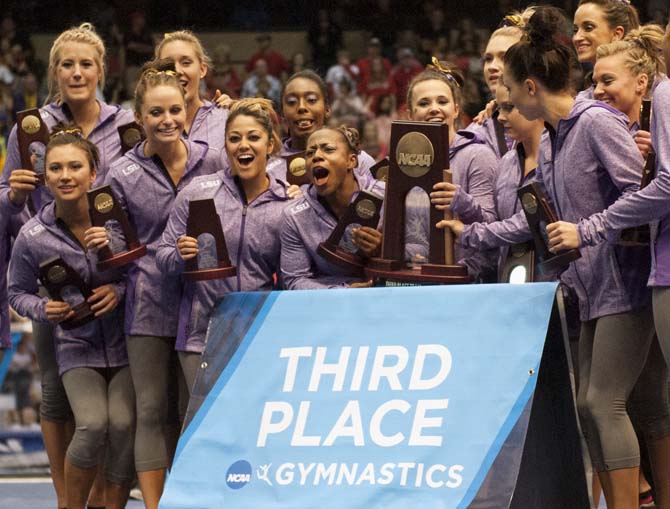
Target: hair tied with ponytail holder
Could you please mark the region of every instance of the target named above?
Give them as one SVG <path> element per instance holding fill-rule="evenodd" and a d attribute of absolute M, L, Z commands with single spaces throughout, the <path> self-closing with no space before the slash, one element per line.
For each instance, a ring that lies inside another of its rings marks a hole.
<path fill-rule="evenodd" d="M 176 72 L 168 69 L 169 70 L 159 70 L 154 68 L 150 68 L 145 71 L 145 75 L 147 76 L 158 75 L 165 75 L 169 76 L 176 77 L 178 76 Z"/>
<path fill-rule="evenodd" d="M 432 68 L 445 75 L 446 78 L 456 84 L 459 89 L 461 85 L 451 69 L 442 66 L 437 57 L 433 56 L 431 60 L 431 64 L 428 64 L 427 68 Z"/>
<path fill-rule="evenodd" d="M 62 135 L 66 135 L 68 134 L 73 135 L 79 138 L 84 138 L 82 130 L 79 128 L 67 128 L 65 129 L 57 130 L 50 135 L 50 139 L 52 139 Z"/>
<path fill-rule="evenodd" d="M 614 1 L 622 4 L 627 6 L 631 6 L 631 1 L 629 0 L 614 0 Z"/>
<path fill-rule="evenodd" d="M 500 24 L 501 27 L 513 27 L 522 28 L 525 24 L 521 16 L 517 14 L 512 14 L 504 17 Z"/>

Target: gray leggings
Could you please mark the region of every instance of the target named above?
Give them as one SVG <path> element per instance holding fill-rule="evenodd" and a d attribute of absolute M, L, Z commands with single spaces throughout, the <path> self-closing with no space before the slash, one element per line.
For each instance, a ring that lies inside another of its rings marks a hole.
<path fill-rule="evenodd" d="M 132 380 L 128 366 L 112 368 L 75 368 L 67 371 L 61 377 L 75 417 L 75 431 L 67 452 L 67 458 L 76 467 L 84 469 L 95 467 L 98 463 L 101 451 L 108 437 L 106 465 L 106 476 L 109 481 L 118 484 L 131 481 L 134 473 L 132 440 L 135 420 L 135 404 Z"/>
<path fill-rule="evenodd" d="M 670 287 L 654 287 L 652 295 L 653 297 L 653 303 L 654 321 L 659 341 L 660 347 L 667 364 L 670 365 Z"/>
<path fill-rule="evenodd" d="M 72 412 L 60 377 L 56 360 L 53 332 L 53 325 L 49 323 L 32 322 L 33 336 L 41 380 L 42 400 L 40 406 L 40 412 L 42 419 L 54 422 L 64 422 L 72 419 Z"/>
<path fill-rule="evenodd" d="M 639 447 L 636 435 L 626 410 L 626 403 L 644 367 L 654 332 L 651 308 L 641 310 L 605 316 L 582 323 L 579 347 L 579 370 L 580 380 L 577 404 L 586 441 L 594 468 L 599 472 L 639 466 Z M 663 413 L 661 401 L 651 401 L 657 406 L 659 415 Z"/>
<path fill-rule="evenodd" d="M 180 363 L 185 379 L 189 396 L 193 393 L 193 387 L 197 372 L 200 366 L 202 357 L 201 353 L 189 352 L 180 352 L 178 354 Z"/>
<path fill-rule="evenodd" d="M 137 413 L 137 426 L 134 449 L 136 470 L 140 472 L 168 468 L 168 456 L 166 444 L 164 427 L 167 419 L 168 401 L 168 383 L 170 358 L 174 350 L 175 342 L 175 337 L 139 336 L 127 336 L 127 347 L 132 378 L 136 393 Z"/>

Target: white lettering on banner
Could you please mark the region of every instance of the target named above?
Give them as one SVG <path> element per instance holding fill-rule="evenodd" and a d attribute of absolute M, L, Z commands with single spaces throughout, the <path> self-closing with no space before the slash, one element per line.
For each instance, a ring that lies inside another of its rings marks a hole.
<path fill-rule="evenodd" d="M 429 464 L 409 462 L 385 463 L 380 466 L 374 463 L 317 463 L 287 462 L 280 465 L 274 473 L 274 480 L 278 486 L 287 486 L 292 484 L 320 486 L 325 485 L 332 486 L 387 485 L 406 486 L 412 486 L 418 488 L 427 487 L 433 489 L 454 489 L 462 486 L 464 466 L 460 465 Z"/>
<path fill-rule="evenodd" d="M 380 346 L 376 348 L 369 374 L 368 391 L 378 391 L 384 378 L 390 390 L 431 390 L 441 385 L 449 375 L 452 365 L 452 357 L 450 352 L 445 346 L 437 344 L 419 344 L 411 356 L 409 350 L 403 346 Z M 336 362 L 326 362 L 328 347 L 317 347 L 315 353 L 313 347 L 293 347 L 281 348 L 279 357 L 287 360 L 282 392 L 294 392 L 298 369 L 311 369 L 307 389 L 311 393 L 320 390 L 322 375 L 333 375 L 330 391 L 339 392 L 344 390 L 350 370 L 352 347 L 346 346 L 341 348 Z M 361 388 L 368 364 L 369 347 L 365 346 L 358 349 L 350 376 L 348 390 L 358 392 Z M 439 370 L 431 377 L 425 378 L 426 359 L 433 356 L 439 363 Z M 402 384 L 401 375 L 407 376 L 406 370 L 411 357 L 412 367 L 408 382 Z"/>
<path fill-rule="evenodd" d="M 305 435 L 308 424 L 308 420 L 311 409 L 311 402 L 307 401 L 300 402 L 290 443 L 291 446 L 305 447 L 332 446 L 339 437 L 352 437 L 354 446 L 361 447 L 366 445 L 364 436 L 365 426 L 362 421 L 359 400 L 350 400 L 345 406 L 323 443 L 321 435 Z M 427 446 L 442 447 L 444 430 L 432 435 L 424 435 L 425 428 L 442 428 L 443 417 L 427 417 L 426 411 L 446 411 L 448 407 L 448 399 L 440 399 L 434 400 L 426 399 L 416 401 L 414 414 L 411 423 L 408 446 Z M 288 430 L 293 422 L 293 408 L 289 402 L 274 401 L 265 403 L 257 440 L 257 447 L 266 447 L 269 435 L 278 435 Z M 371 442 L 382 447 L 389 447 L 400 445 L 407 438 L 401 432 L 386 437 L 381 431 L 384 417 L 390 412 L 396 410 L 405 414 L 413 407 L 409 402 L 402 400 L 392 400 L 382 404 L 374 413 L 370 421 L 368 431 Z"/>
<path fill-rule="evenodd" d="M 374 413 L 370 422 L 370 432 L 373 442 L 378 445 L 384 447 L 392 447 L 400 444 L 405 439 L 404 435 L 400 432 L 390 436 L 384 435 L 381 430 L 381 423 L 386 414 L 391 411 L 398 411 L 404 414 L 410 410 L 411 406 L 408 402 L 401 400 L 391 400 L 381 405 Z"/>

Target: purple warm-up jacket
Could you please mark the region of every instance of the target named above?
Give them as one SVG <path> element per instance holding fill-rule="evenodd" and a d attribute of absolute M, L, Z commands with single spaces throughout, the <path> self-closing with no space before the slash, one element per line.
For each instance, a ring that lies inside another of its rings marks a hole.
<path fill-rule="evenodd" d="M 463 130 L 474 133 L 487 144 L 495 154 L 498 159 L 502 158 L 504 155 L 514 147 L 514 141 L 510 139 L 505 139 L 503 145 L 499 140 L 499 131 L 504 138 L 504 129 L 498 119 L 499 112 L 497 111 L 481 125 L 474 121 Z"/>
<path fill-rule="evenodd" d="M 0 235 L 0 349 L 6 349 L 11 347 L 10 328 L 10 319 L 7 292 L 7 267 L 9 262 L 10 248 L 10 240 L 9 235 Z M 0 231 L 4 232 L 8 232 L 9 227 L 9 223 L 11 216 L 5 215 L 0 215 Z"/>
<path fill-rule="evenodd" d="M 122 366 L 128 363 L 123 329 L 124 297 L 126 285 L 121 270 L 97 271 L 95 267 L 97 260 L 95 254 L 88 252 L 55 216 L 55 202 L 50 202 L 21 228 L 14 245 L 9 274 L 9 302 L 18 313 L 40 322 L 47 322 L 46 307 L 49 298 L 38 296 L 39 264 L 58 255 L 78 273 L 92 289 L 108 284 L 113 284 L 120 302 L 116 308 L 88 324 L 67 331 L 58 326 L 54 329 L 56 358 L 60 374 L 75 367 L 109 367 Z"/>
<path fill-rule="evenodd" d="M 668 263 L 670 256 L 670 79 L 663 77 L 658 79 L 653 88 L 651 128 L 652 144 L 656 153 L 655 177 L 648 186 L 634 194 L 623 197 L 604 211 L 590 217 L 586 216 L 577 224 L 581 245 L 594 245 L 605 240 L 614 241 L 620 236 L 620 230 L 650 222 L 652 237 L 651 248 L 652 268 L 648 282 L 650 286 L 670 286 L 670 267 Z"/>
<path fill-rule="evenodd" d="M 210 101 L 204 101 L 204 105 L 199 108 L 196 113 L 189 132 L 184 138 L 194 141 L 201 141 L 206 143 L 212 149 L 220 151 L 224 166 L 229 166 L 227 156 L 225 152 L 225 127 L 229 112 L 224 108 L 220 108 Z"/>
<path fill-rule="evenodd" d="M 319 202 L 315 185 L 302 186 L 303 195 L 290 203 L 283 213 L 284 218 L 281 228 L 281 272 L 284 287 L 288 290 L 330 288 L 342 288 L 353 282 L 358 282 L 362 279 L 346 275 L 343 270 L 322 258 L 317 252 L 318 245 L 327 239 L 337 224 L 338 219 Z M 385 192 L 385 183 L 371 178 L 367 180 L 361 177 L 357 177 L 359 188 L 383 197 Z M 347 244 L 351 242 L 350 234 L 347 230 L 341 242 Z M 355 199 L 358 193 L 354 193 L 351 200 Z"/>
<path fill-rule="evenodd" d="M 273 275 L 279 271 L 280 247 L 279 233 L 282 220 L 282 213 L 288 199 L 285 185 L 270 177 L 270 187 L 248 204 L 240 183 L 225 170 L 212 175 L 196 178 L 177 196 L 166 227 L 157 249 L 156 262 L 159 269 L 170 276 L 178 276 L 185 270 L 185 263 L 175 245 L 180 236 L 185 235 L 190 200 L 210 198 L 214 200 L 218 216 L 217 220 L 221 221 L 231 262 L 237 269 L 237 276 L 210 281 L 184 282 L 179 309 L 179 319 L 176 349 L 180 351 L 202 352 L 206 343 L 206 334 L 211 313 L 217 302 L 227 294 L 236 291 L 257 291 L 272 290 L 274 286 Z"/>
<path fill-rule="evenodd" d="M 639 187 L 642 169 L 642 158 L 630 133 L 626 116 L 601 102 L 577 98 L 567 118 L 560 121 L 556 132 L 549 128 L 552 146 L 549 158 L 541 152 L 536 173 L 538 182 L 543 185 L 559 219 L 575 223 L 605 209 L 622 196 L 635 192 Z M 576 290 L 580 306 L 580 318 L 584 321 L 608 315 L 637 309 L 649 303 L 649 293 L 644 285 L 649 272 L 648 258 L 638 247 L 626 247 L 609 242 L 583 248 L 580 259 L 572 263 L 560 279 Z M 460 239 L 463 244 L 475 248 L 499 245 L 502 238 L 509 243 L 523 242 L 531 238 L 523 212 L 519 212 L 509 219 L 488 225 L 485 229 L 477 227 L 466 228 Z"/>
<path fill-rule="evenodd" d="M 212 174 L 222 169 L 222 157 L 219 151 L 208 147 L 206 143 L 184 140 L 188 153 L 185 171 L 179 183 L 175 186 L 158 158 L 144 156 L 145 143 L 138 144 L 112 166 L 107 179 L 119 201 L 137 230 L 139 241 L 147 246 L 148 254 L 131 264 L 128 271 L 125 328 L 126 334 L 174 337 L 177 333 L 177 319 L 181 285 L 179 278 L 161 273 L 156 266 L 155 260 L 156 250 L 167 221 L 170 210 L 178 193 L 184 189 L 195 177 Z"/>

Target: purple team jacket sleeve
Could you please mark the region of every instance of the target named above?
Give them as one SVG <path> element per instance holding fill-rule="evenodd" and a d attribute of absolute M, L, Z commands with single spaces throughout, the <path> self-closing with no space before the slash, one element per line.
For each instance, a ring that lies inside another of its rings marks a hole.
<path fill-rule="evenodd" d="M 670 139 L 670 104 L 660 104 L 660 101 L 654 101 L 654 110 L 656 114 L 653 119 L 655 125 L 653 141 L 656 152 L 656 160 L 655 177 L 645 188 L 635 193 L 623 196 L 603 212 L 598 213 L 580 221 L 577 227 L 581 245 L 594 245 L 607 240 L 614 240 L 618 238 L 620 230 L 649 223 L 670 214 L 670 143 L 666 142 Z M 668 93 L 658 95 L 670 99 L 670 84 L 668 84 Z"/>
<path fill-rule="evenodd" d="M 11 306 L 22 316 L 26 316 L 38 322 L 47 322 L 46 304 L 50 299 L 38 296 L 38 263 L 31 258 L 30 247 L 22 235 L 17 238 L 14 246 L 9 271 L 8 299 Z"/>
<path fill-rule="evenodd" d="M 531 233 L 525 215 L 524 211 L 520 211 L 509 218 L 491 223 L 475 223 L 465 226 L 462 234 L 459 239 L 463 247 L 478 249 L 491 249 L 511 244 L 526 242 L 532 238 Z"/>
<path fill-rule="evenodd" d="M 454 215 L 467 224 L 477 222 L 489 223 L 498 220 L 495 210 L 494 193 L 495 176 L 497 161 L 494 154 L 488 150 L 479 153 L 467 173 L 469 181 L 467 193 L 460 185 L 450 207 Z"/>
<path fill-rule="evenodd" d="M 344 288 L 343 278 L 336 276 L 317 276 L 314 270 L 310 256 L 305 247 L 295 223 L 295 218 L 290 215 L 290 209 L 286 208 L 284 212 L 284 220 L 280 235 L 281 245 L 281 254 L 280 263 L 283 285 L 288 290 L 311 289 Z"/>
<path fill-rule="evenodd" d="M 22 211 L 24 207 L 23 205 L 17 206 L 9 198 L 10 191 L 9 178 L 11 174 L 15 169 L 19 169 L 21 165 L 20 162 L 16 126 L 14 126 L 11 131 L 8 141 L 5 161 L 0 179 L 0 214 L 5 215 L 9 215 L 18 213 Z"/>

